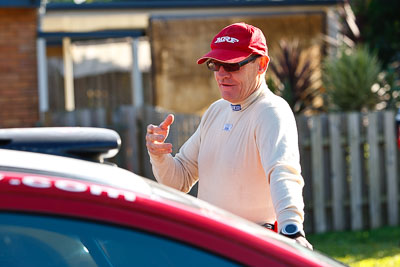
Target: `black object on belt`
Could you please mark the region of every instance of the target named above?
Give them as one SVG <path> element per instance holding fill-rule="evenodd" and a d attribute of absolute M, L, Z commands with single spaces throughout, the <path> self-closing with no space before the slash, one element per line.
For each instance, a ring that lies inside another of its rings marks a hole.
<path fill-rule="evenodd" d="M 266 223 L 262 225 L 260 225 L 270 230 L 273 230 L 274 232 L 275 228 L 275 225 L 274 224 Z"/>

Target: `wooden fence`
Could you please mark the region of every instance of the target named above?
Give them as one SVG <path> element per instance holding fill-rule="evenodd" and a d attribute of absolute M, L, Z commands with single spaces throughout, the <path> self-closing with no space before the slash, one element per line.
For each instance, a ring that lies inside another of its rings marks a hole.
<path fill-rule="evenodd" d="M 313 116 L 296 116 L 299 133 L 299 144 L 303 177 L 305 181 L 304 198 L 306 207 L 305 228 L 307 232 L 320 232 L 364 229 L 399 224 L 399 158 L 396 144 L 395 115 L 393 111 L 365 113 L 347 113 L 325 114 Z M 114 129 L 121 135 L 122 141 L 121 151 L 113 161 L 120 166 L 150 179 L 154 179 L 144 142 L 146 127 L 150 123 L 159 124 L 168 113 L 148 106 L 139 109 L 129 106 L 124 106 L 110 113 L 102 109 L 90 110 L 81 110 L 65 113 L 49 113 L 44 116 L 43 126 L 80 126 L 103 127 Z M 200 121 L 200 115 L 175 114 L 175 120 L 167 140 L 174 145 L 174 154 L 195 130 Z M 191 194 L 196 195 L 197 188 L 193 187 Z"/>

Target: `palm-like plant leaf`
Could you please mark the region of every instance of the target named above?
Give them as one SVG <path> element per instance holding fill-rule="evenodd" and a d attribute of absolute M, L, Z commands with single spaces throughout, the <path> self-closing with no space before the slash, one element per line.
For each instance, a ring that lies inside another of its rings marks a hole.
<path fill-rule="evenodd" d="M 301 56 L 303 51 L 297 41 L 289 42 L 282 40 L 279 44 L 281 52 L 275 61 L 271 61 L 270 66 L 271 70 L 276 77 L 280 84 L 278 93 L 288 102 L 294 112 L 298 113 L 303 111 L 307 108 L 312 108 L 312 103 L 315 97 L 319 96 L 319 89 L 316 85 L 316 80 L 314 76 L 316 69 L 313 65 L 309 56 L 302 63 Z"/>

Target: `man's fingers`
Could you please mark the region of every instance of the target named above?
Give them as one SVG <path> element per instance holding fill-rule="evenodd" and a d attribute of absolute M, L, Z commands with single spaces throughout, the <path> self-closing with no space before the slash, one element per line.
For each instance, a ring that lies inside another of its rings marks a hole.
<path fill-rule="evenodd" d="M 307 239 L 303 237 L 299 237 L 295 239 L 297 243 L 298 243 L 303 246 L 310 249 L 311 250 L 313 250 L 313 246 L 309 243 Z"/>
<path fill-rule="evenodd" d="M 153 134 L 156 128 L 157 128 L 159 127 L 151 124 L 147 126 L 147 133 L 149 134 Z"/>
<path fill-rule="evenodd" d="M 165 137 L 165 134 L 167 134 L 167 130 L 165 130 L 159 127 L 160 126 L 152 125 L 148 125 L 147 128 L 147 134 L 150 135 L 161 135 Z"/>
<path fill-rule="evenodd" d="M 163 143 L 168 135 L 169 126 L 173 123 L 175 117 L 171 114 L 169 114 L 165 119 L 159 126 L 153 125 L 151 124 L 147 126 L 146 142 L 146 146 L 149 152 L 154 155 L 159 155 L 172 153 L 172 144 L 167 143 Z"/>
<path fill-rule="evenodd" d="M 165 136 L 164 135 L 156 134 L 148 134 L 150 133 L 146 134 L 146 141 L 153 142 L 163 142 L 165 140 Z"/>
<path fill-rule="evenodd" d="M 160 143 L 156 144 L 152 142 L 146 142 L 146 145 L 149 152 L 156 155 L 168 154 L 172 152 L 172 144 L 168 143 Z"/>
<path fill-rule="evenodd" d="M 166 130 L 167 130 L 170 125 L 174 122 L 174 116 L 173 114 L 169 114 L 165 119 L 159 126 L 161 129 Z"/>

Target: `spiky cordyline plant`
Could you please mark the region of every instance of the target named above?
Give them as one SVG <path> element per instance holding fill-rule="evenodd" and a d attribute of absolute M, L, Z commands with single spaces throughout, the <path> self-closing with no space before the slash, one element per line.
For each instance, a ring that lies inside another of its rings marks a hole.
<path fill-rule="evenodd" d="M 313 109 L 313 101 L 320 93 L 320 89 L 318 85 L 319 78 L 315 67 L 312 63 L 312 58 L 308 56 L 301 60 L 301 56 L 304 50 L 300 46 L 298 41 L 289 42 L 282 39 L 279 44 L 281 51 L 275 59 L 271 60 L 270 67 L 271 70 L 278 80 L 279 85 L 276 87 L 279 92 L 274 92 L 279 94 L 287 101 L 294 112 L 299 113 L 308 108 Z"/>

